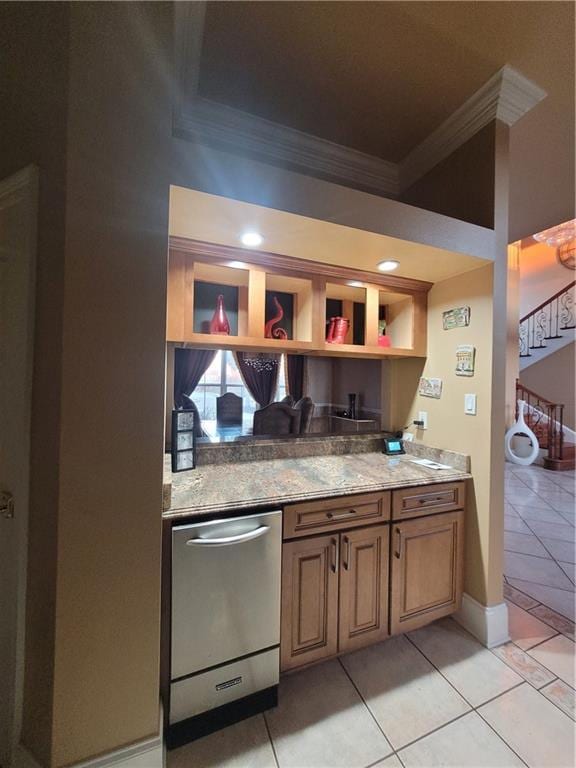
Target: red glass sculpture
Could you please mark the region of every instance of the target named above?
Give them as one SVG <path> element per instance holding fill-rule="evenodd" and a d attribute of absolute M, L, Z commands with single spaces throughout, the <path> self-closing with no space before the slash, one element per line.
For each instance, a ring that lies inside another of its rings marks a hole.
<path fill-rule="evenodd" d="M 285 314 L 279 301 L 276 296 L 273 296 L 272 301 L 276 310 L 276 315 L 265 324 L 265 338 L 273 338 L 285 340 L 287 339 L 288 335 L 285 329 L 281 328 L 273 328 L 273 326 L 280 322 Z"/>
<path fill-rule="evenodd" d="M 230 326 L 224 307 L 224 298 L 221 293 L 217 298 L 217 302 L 216 309 L 210 323 L 209 329 L 210 334 L 221 335 L 230 335 Z"/>

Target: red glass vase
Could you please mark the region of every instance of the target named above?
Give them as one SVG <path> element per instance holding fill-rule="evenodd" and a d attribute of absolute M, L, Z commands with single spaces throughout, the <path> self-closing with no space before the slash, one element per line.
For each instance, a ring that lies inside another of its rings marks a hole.
<path fill-rule="evenodd" d="M 337 317 L 335 323 L 334 331 L 333 334 L 332 343 L 339 344 L 343 344 L 350 325 L 349 320 L 344 317 Z"/>
<path fill-rule="evenodd" d="M 326 341 L 329 343 L 333 343 L 334 330 L 336 321 L 336 317 L 331 317 L 333 318 L 330 318 L 329 326 L 326 337 Z"/>
<path fill-rule="evenodd" d="M 217 305 L 209 327 L 210 334 L 230 335 L 230 326 L 224 307 L 224 297 L 220 294 L 217 298 Z"/>

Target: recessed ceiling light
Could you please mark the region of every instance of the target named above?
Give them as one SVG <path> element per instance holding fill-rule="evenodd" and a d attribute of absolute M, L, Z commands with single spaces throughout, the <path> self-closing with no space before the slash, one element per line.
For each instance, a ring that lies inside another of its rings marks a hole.
<path fill-rule="evenodd" d="M 257 247 L 263 243 L 263 237 L 257 232 L 249 231 L 251 232 L 246 232 L 241 235 L 241 240 L 242 244 L 248 247 Z"/>
<path fill-rule="evenodd" d="M 398 268 L 400 263 L 399 261 L 391 259 L 392 260 L 385 260 L 377 264 L 378 270 L 385 272 L 392 271 Z"/>
<path fill-rule="evenodd" d="M 347 284 L 348 286 L 353 287 L 363 287 L 363 283 L 362 283 L 358 281 L 348 281 Z"/>

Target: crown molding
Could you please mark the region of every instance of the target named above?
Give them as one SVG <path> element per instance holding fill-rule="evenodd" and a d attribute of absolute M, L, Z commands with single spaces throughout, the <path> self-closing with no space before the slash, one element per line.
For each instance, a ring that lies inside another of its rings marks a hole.
<path fill-rule="evenodd" d="M 510 127 L 542 100 L 547 95 L 545 91 L 508 65 L 505 65 L 421 143 L 410 152 L 401 163 L 400 172 L 400 191 L 404 190 L 452 153 L 479 131 L 494 120 L 500 120 Z"/>
<path fill-rule="evenodd" d="M 395 164 L 353 149 L 271 121 L 232 107 L 209 100 L 199 95 L 199 77 L 206 6 L 205 2 L 175 2 L 175 33 L 177 77 L 177 95 L 173 118 L 173 132 L 176 136 L 229 151 L 244 152 L 270 163 L 285 166 L 338 183 L 376 193 L 393 199 L 493 120 L 500 120 L 510 127 L 545 97 L 546 92 L 508 65 L 503 67 L 420 144 L 412 150 L 400 164 Z"/>
<path fill-rule="evenodd" d="M 273 163 L 287 164 L 305 172 L 315 174 L 336 182 L 343 182 L 390 197 L 397 197 L 399 190 L 399 170 L 397 165 L 332 142 L 207 99 L 197 97 L 190 111 L 181 112 L 174 126 L 175 135 L 226 149 L 241 150 Z"/>

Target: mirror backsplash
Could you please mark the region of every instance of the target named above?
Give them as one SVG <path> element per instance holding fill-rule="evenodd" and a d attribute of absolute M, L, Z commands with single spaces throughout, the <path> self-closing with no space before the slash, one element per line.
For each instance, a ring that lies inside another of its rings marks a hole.
<path fill-rule="evenodd" d="M 300 441 L 325 436 L 376 434 L 382 431 L 382 361 L 370 359 L 300 356 L 304 361 L 303 396 L 310 399 L 313 405 L 312 416 L 305 429 L 295 434 L 282 434 L 258 430 L 253 435 L 255 412 L 259 408 L 254 402 L 250 404 L 235 362 L 237 358 L 230 353 L 220 353 L 222 375 L 219 380 L 220 363 L 212 364 L 213 371 L 191 396 L 198 410 L 203 435 L 197 437 L 197 446 L 259 442 L 272 439 L 282 441 Z M 242 395 L 242 405 L 231 403 L 227 405 L 241 409 L 240 423 L 228 426 L 216 419 L 216 401 L 226 392 Z M 174 344 L 167 344 L 166 448 L 169 452 L 171 445 L 171 413 L 174 404 L 171 395 L 174 390 Z M 285 402 L 288 394 L 287 355 L 282 357 L 282 369 L 273 403 Z M 204 392 L 204 401 L 198 394 Z"/>

